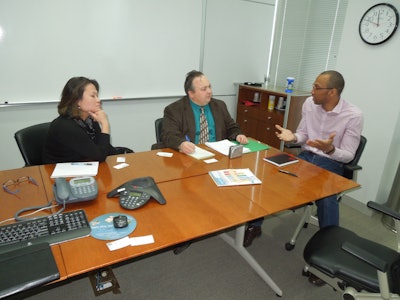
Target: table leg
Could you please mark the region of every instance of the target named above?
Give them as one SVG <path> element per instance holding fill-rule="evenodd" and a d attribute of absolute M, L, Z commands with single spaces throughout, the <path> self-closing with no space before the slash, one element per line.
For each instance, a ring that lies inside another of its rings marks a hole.
<path fill-rule="evenodd" d="M 271 288 L 279 296 L 283 295 L 282 291 L 258 263 L 243 246 L 243 242 L 245 230 L 245 224 L 236 229 L 235 233 L 235 237 L 234 239 L 225 233 L 220 234 L 220 237 L 237 251 L 257 273 Z"/>

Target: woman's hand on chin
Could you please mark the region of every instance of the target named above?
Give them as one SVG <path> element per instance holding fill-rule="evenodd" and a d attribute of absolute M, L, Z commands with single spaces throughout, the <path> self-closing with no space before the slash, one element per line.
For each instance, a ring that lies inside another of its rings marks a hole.
<path fill-rule="evenodd" d="M 107 115 L 104 110 L 98 110 L 100 111 L 93 112 L 89 112 L 89 115 L 96 121 L 100 124 L 101 128 L 103 133 L 109 133 L 109 123 Z"/>

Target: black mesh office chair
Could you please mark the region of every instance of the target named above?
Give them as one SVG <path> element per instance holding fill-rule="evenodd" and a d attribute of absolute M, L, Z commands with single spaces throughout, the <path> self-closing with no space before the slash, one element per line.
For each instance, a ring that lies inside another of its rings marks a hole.
<path fill-rule="evenodd" d="M 163 118 L 159 118 L 155 120 L 155 129 L 156 139 L 156 143 L 151 146 L 151 150 L 165 148 L 165 146 L 162 141 L 161 136 L 163 124 Z"/>
<path fill-rule="evenodd" d="M 347 300 L 364 299 L 400 299 L 400 242 L 400 214 L 389 208 L 371 201 L 367 203 L 368 207 L 385 214 L 393 218 L 397 229 L 397 241 L 398 247 L 397 251 L 367 239 L 361 237 L 351 231 L 338 226 L 329 226 L 319 230 L 310 240 L 305 247 L 303 255 L 307 265 L 303 271 L 303 275 L 308 276 L 312 273 L 329 284 L 335 289 L 340 288 L 343 292 L 343 299 Z"/>
<path fill-rule="evenodd" d="M 314 208 L 315 204 L 311 202 L 304 206 L 304 212 L 300 220 L 290 241 L 285 244 L 285 248 L 289 251 L 293 249 L 295 246 L 296 241 L 299 235 L 302 228 L 307 228 L 309 223 L 318 226 L 318 221 L 317 217 L 313 215 Z M 367 139 L 363 136 L 361 136 L 360 143 L 357 149 L 354 157 L 352 161 L 344 165 L 344 171 L 343 176 L 349 179 L 356 180 L 356 171 L 363 169 L 360 165 L 358 165 L 360 159 L 366 145 Z M 338 200 L 339 202 L 344 193 L 338 194 Z M 298 209 L 299 207 L 295 208 Z"/>
<path fill-rule="evenodd" d="M 25 166 L 42 165 L 42 155 L 44 144 L 46 137 L 50 124 L 50 122 L 47 122 L 27 127 L 16 132 L 14 136 L 16 141 L 25 163 Z"/>

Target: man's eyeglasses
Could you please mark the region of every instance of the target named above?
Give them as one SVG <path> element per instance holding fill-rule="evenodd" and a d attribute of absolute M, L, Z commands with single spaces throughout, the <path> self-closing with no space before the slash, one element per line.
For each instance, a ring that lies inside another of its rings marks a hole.
<path fill-rule="evenodd" d="M 330 88 L 324 87 L 326 88 L 322 87 L 318 87 L 314 85 L 312 85 L 312 90 L 329 90 L 334 88 Z"/>
<path fill-rule="evenodd" d="M 19 191 L 19 189 L 16 189 L 17 185 L 18 185 L 25 182 L 31 183 L 37 186 L 39 185 L 37 183 L 32 177 L 28 176 L 22 176 L 15 180 L 11 179 L 10 179 L 3 183 L 3 190 L 11 194 L 17 194 Z"/>

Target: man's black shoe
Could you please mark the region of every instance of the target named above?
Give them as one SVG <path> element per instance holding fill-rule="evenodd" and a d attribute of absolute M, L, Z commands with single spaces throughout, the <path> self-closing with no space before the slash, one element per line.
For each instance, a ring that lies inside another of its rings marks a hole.
<path fill-rule="evenodd" d="M 245 233 L 243 244 L 244 247 L 248 247 L 252 244 L 253 240 L 257 237 L 260 237 L 262 232 L 261 231 L 261 226 L 257 226 L 249 225 L 246 230 Z"/>

